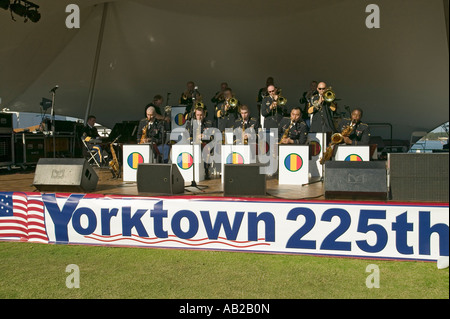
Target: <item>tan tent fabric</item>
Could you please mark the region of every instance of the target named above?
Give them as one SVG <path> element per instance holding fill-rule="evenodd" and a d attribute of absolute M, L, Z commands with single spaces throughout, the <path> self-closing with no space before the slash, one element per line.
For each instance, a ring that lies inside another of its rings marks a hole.
<path fill-rule="evenodd" d="M 443 2 L 439 0 L 378 0 L 370 2 L 357 0 L 283 0 L 277 1 L 251 0 L 164 0 L 117 0 L 109 3 L 104 35 L 91 111 L 102 124 L 111 126 L 124 120 L 139 120 L 143 115 L 143 108 L 157 94 L 164 96 L 170 91 L 169 104 L 176 105 L 187 81 L 194 80 L 208 107 L 212 108 L 211 98 L 218 89 L 221 82 L 226 81 L 240 100 L 256 112 L 256 96 L 268 76 L 273 76 L 287 98 L 289 107 L 295 106 L 311 80 L 324 80 L 335 89 L 339 102 L 339 111 L 345 112 L 344 106 L 363 108 L 365 122 L 387 122 L 393 125 L 394 138 L 408 140 L 412 131 L 429 130 L 449 119 L 449 65 L 447 32 Z M 58 83 L 55 113 L 84 118 L 88 96 L 103 6 L 102 1 L 34 0 L 40 7 L 41 21 L 24 23 L 20 16 L 13 22 L 9 11 L 0 10 L 0 29 L 2 33 L 0 52 L 0 86 L 1 108 L 7 107 L 12 111 L 38 111 L 41 98 L 50 96 L 49 90 Z M 67 29 L 65 7 L 71 3 L 79 4 L 81 11 L 81 29 Z M 366 5 L 376 3 L 380 9 L 380 29 L 366 28 Z"/>

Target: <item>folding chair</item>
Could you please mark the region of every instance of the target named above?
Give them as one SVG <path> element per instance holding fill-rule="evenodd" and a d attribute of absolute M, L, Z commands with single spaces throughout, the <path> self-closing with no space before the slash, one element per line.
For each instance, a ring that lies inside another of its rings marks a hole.
<path fill-rule="evenodd" d="M 95 155 L 97 155 L 97 150 L 89 148 L 89 147 L 83 137 L 81 139 L 83 144 L 85 148 L 85 152 L 84 153 L 86 154 L 85 157 L 89 164 L 91 165 L 95 165 L 99 168 L 101 167 L 97 160 L 96 161 Z"/>

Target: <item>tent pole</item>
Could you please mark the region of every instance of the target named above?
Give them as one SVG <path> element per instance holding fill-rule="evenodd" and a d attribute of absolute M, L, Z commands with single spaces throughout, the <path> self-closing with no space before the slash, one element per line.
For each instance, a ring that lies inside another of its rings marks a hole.
<path fill-rule="evenodd" d="M 95 86 L 99 60 L 102 44 L 105 25 L 107 15 L 108 7 L 108 2 L 105 2 L 103 6 L 103 12 L 98 39 L 95 58 L 94 63 L 91 80 L 89 92 L 88 101 L 85 114 L 84 123 L 86 124 L 87 123 L 87 119 L 89 115 L 92 103 Z"/>
<path fill-rule="evenodd" d="M 449 0 L 443 0 L 444 7 L 444 11 L 446 27 L 447 38 L 448 48 L 449 46 Z"/>

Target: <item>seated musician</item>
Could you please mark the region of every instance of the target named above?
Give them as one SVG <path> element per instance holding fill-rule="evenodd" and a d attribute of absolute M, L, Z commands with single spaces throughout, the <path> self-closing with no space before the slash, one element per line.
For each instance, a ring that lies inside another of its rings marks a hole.
<path fill-rule="evenodd" d="M 108 157 L 107 153 L 103 151 L 101 145 L 102 141 L 100 136 L 95 126 L 96 122 L 96 117 L 93 115 L 89 115 L 87 119 L 86 125 L 82 128 L 82 138 L 86 143 L 86 144 L 91 151 L 92 149 L 97 151 L 94 156 L 97 162 L 101 165 L 105 162 L 104 157 Z"/>
<path fill-rule="evenodd" d="M 300 107 L 294 107 L 291 111 L 289 119 L 286 117 L 281 120 L 278 131 L 280 144 L 288 144 L 305 145 L 307 141 L 308 133 L 308 128 L 306 124 L 302 118 Z"/>
<path fill-rule="evenodd" d="M 186 129 L 189 133 L 190 141 L 192 141 L 192 144 L 201 144 L 202 151 L 205 145 L 208 140 L 209 143 L 210 138 L 205 136 L 204 133 L 205 130 L 212 127 L 212 122 L 205 118 L 205 110 L 201 107 L 197 107 L 194 112 L 194 118 L 186 122 Z M 205 179 L 210 179 L 210 174 L 209 170 L 211 165 L 205 161 L 204 163 L 205 173 Z"/>
<path fill-rule="evenodd" d="M 137 134 L 137 144 L 152 144 L 155 156 L 160 156 L 160 151 L 157 146 L 162 143 L 163 135 L 163 121 L 159 121 L 156 117 L 156 111 L 153 106 L 149 106 L 146 111 L 146 118 L 142 119 L 139 123 Z"/>
<path fill-rule="evenodd" d="M 362 109 L 356 107 L 351 114 L 351 118 L 346 118 L 342 119 L 338 125 L 338 132 L 343 132 L 345 128 L 349 126 L 353 128 L 349 136 L 343 136 L 343 142 L 347 145 L 369 145 L 370 133 L 369 127 L 366 123 L 362 123 L 361 120 L 363 113 Z"/>
<path fill-rule="evenodd" d="M 236 144 L 247 144 L 246 142 L 249 138 L 249 134 L 244 132 L 246 130 L 250 130 L 250 134 L 255 134 L 255 144 L 256 142 L 256 136 L 258 132 L 259 127 L 259 123 L 258 119 L 250 116 L 249 107 L 244 104 L 239 107 L 240 118 L 235 120 L 233 127 L 233 129 L 240 128 L 244 131 L 242 136 L 236 136 Z M 243 135 L 244 141 L 241 140 Z"/>

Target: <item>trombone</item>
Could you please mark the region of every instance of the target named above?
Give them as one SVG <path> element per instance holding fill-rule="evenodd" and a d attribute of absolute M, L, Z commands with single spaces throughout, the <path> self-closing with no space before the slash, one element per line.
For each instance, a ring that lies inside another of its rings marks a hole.
<path fill-rule="evenodd" d="M 329 87 L 324 91 L 323 96 L 323 100 L 326 102 L 330 103 L 329 107 L 331 111 L 335 112 L 337 107 L 335 102 L 336 96 L 335 92 L 333 91 L 332 87 Z M 320 111 L 322 107 L 322 104 L 318 102 L 320 100 L 316 100 L 316 101 L 308 103 L 309 108 L 308 109 L 308 114 L 312 114 L 316 110 Z"/>
<path fill-rule="evenodd" d="M 226 102 L 224 103 L 219 107 L 218 106 L 217 112 L 216 114 L 217 118 L 221 118 L 227 115 L 229 110 L 231 109 L 235 109 L 237 106 L 239 101 L 235 98 L 233 97 L 224 101 Z"/>

